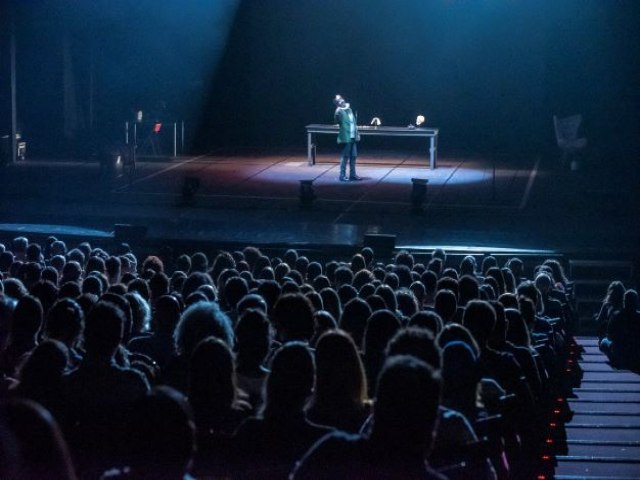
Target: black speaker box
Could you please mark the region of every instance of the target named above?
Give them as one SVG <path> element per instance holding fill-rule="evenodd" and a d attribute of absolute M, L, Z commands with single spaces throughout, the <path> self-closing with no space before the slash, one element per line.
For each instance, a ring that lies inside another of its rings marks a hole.
<path fill-rule="evenodd" d="M 395 248 L 396 239 L 396 235 L 386 234 L 364 234 L 364 247 L 368 247 L 372 248 L 377 255 L 390 256 Z"/>

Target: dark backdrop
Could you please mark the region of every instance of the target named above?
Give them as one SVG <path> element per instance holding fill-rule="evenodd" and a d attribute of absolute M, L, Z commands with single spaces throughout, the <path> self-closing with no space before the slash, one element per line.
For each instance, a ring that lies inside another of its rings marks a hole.
<path fill-rule="evenodd" d="M 553 147 L 552 114 L 582 113 L 592 150 L 602 156 L 632 159 L 638 150 L 640 97 L 639 90 L 640 1 L 628 0 L 491 1 L 487 0 L 268 0 L 222 0 L 197 2 L 134 0 L 75 2 L 37 0 L 16 3 L 19 58 L 19 114 L 21 126 L 37 153 L 86 153 L 80 146 L 87 138 L 119 136 L 122 124 L 135 110 L 158 111 L 167 119 L 186 119 L 191 151 L 203 151 L 215 147 L 304 147 L 304 124 L 331 122 L 333 96 L 338 92 L 351 101 L 363 124 L 378 115 L 386 125 L 405 125 L 424 113 L 428 125 L 440 127 L 442 152 L 544 152 Z M 8 130 L 7 35 L 2 35 L 0 105 L 2 131 Z M 93 81 L 93 116 L 89 115 L 90 77 Z M 69 109 L 76 113 L 69 132 Z M 64 107 L 72 90 L 76 101 Z"/>

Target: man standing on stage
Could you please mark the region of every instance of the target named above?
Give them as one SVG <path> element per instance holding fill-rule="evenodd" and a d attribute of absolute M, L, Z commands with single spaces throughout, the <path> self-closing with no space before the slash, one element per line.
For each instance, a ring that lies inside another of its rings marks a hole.
<path fill-rule="evenodd" d="M 339 126 L 339 130 L 337 139 L 337 143 L 343 146 L 342 155 L 340 165 L 340 181 L 358 181 L 363 179 L 356 175 L 357 143 L 360 139 L 355 117 L 348 103 L 340 95 L 336 95 L 334 101 L 336 108 L 334 116 L 334 120 Z M 346 169 L 347 159 L 349 163 L 350 176 L 347 178 L 346 174 Z"/>

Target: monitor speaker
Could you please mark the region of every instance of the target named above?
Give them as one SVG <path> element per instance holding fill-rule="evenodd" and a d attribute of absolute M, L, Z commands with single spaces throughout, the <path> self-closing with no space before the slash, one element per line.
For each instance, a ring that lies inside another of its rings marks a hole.
<path fill-rule="evenodd" d="M 364 247 L 369 247 L 373 249 L 376 255 L 383 256 L 390 256 L 395 248 L 396 239 L 396 235 L 386 234 L 364 234 Z"/>

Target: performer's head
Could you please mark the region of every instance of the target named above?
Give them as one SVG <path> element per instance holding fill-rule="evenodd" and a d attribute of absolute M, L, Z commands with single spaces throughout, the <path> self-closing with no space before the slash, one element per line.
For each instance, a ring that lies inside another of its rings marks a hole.
<path fill-rule="evenodd" d="M 346 106 L 346 102 L 344 98 L 340 95 L 336 95 L 334 99 L 334 104 L 338 107 L 344 107 Z"/>

